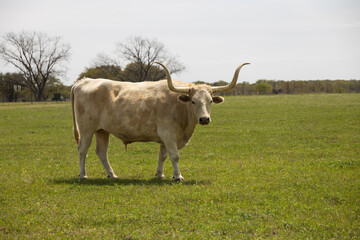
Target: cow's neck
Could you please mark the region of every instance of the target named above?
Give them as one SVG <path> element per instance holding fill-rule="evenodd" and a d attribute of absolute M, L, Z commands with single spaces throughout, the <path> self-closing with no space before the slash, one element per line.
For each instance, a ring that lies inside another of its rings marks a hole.
<path fill-rule="evenodd" d="M 187 109 L 186 113 L 187 113 L 186 121 L 187 121 L 185 125 L 186 126 L 184 130 L 184 137 L 186 142 L 188 142 L 190 139 L 194 131 L 197 124 L 197 120 L 193 113 L 192 113 L 190 108 L 189 107 L 185 108 Z"/>

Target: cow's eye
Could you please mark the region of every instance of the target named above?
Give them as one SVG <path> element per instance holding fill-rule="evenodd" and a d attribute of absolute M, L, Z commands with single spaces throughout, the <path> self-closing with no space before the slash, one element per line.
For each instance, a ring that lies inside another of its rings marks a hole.
<path fill-rule="evenodd" d="M 192 104 L 195 104 L 194 100 L 193 102 L 192 100 Z"/>
<path fill-rule="evenodd" d="M 211 99 L 210 104 L 214 102 L 212 101 Z"/>

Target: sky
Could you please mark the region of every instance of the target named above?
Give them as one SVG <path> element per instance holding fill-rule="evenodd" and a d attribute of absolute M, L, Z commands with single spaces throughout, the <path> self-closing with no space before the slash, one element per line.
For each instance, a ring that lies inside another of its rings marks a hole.
<path fill-rule="evenodd" d="M 0 0 L 0 37 L 9 32 L 34 31 L 43 32 L 50 36 L 61 36 L 64 43 L 69 43 L 71 47 L 71 56 L 67 64 L 67 74 L 60 77 L 63 83 L 71 85 L 85 68 L 90 66 L 99 53 L 112 55 L 118 43 L 132 36 L 140 36 L 157 40 L 163 43 L 171 54 L 175 55 L 186 68 L 184 72 L 173 76 L 173 79 L 189 82 L 199 81 L 214 82 L 221 80 L 230 81 L 237 66 L 245 62 L 251 62 L 241 70 L 239 82 L 247 81 L 253 83 L 260 79 L 277 80 L 285 80 L 360 79 L 360 0 L 354 0 L 182 0 L 175 1 L 167 0 L 96 0 Z M 0 72 L 15 71 L 12 67 L 0 61 Z"/>

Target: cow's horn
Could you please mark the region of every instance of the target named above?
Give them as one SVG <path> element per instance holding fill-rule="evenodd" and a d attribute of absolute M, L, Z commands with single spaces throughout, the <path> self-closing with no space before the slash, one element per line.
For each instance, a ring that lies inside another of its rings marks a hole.
<path fill-rule="evenodd" d="M 212 87 L 213 92 L 222 92 L 230 90 L 235 87 L 235 86 L 237 82 L 240 70 L 244 65 L 251 64 L 249 63 L 244 63 L 240 65 L 236 70 L 233 78 L 230 84 L 226 85 L 227 86 L 222 86 Z"/>
<path fill-rule="evenodd" d="M 169 89 L 174 92 L 185 93 L 189 93 L 190 88 L 188 87 L 175 87 L 173 84 L 170 73 L 166 66 L 159 62 L 154 62 L 157 64 L 161 65 L 164 69 L 166 73 L 168 86 Z"/>

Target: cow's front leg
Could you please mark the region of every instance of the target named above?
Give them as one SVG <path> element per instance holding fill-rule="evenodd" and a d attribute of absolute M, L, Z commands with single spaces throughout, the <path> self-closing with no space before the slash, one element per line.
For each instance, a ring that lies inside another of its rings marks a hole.
<path fill-rule="evenodd" d="M 183 181 L 184 179 L 181 174 L 180 172 L 179 165 L 179 161 L 180 157 L 177 149 L 175 150 L 169 151 L 168 150 L 169 154 L 173 167 L 173 171 L 174 173 L 173 177 L 175 181 Z"/>
<path fill-rule="evenodd" d="M 176 139 L 176 136 L 172 130 L 168 128 L 158 128 L 158 133 L 160 137 L 161 138 L 167 152 L 168 153 L 173 166 L 173 172 L 174 172 L 173 176 L 176 182 L 177 181 L 183 181 L 184 178 L 182 176 L 179 169 L 179 159 L 180 159 L 178 151 Z"/>
<path fill-rule="evenodd" d="M 164 144 L 168 153 L 173 166 L 173 177 L 175 181 L 183 181 L 184 179 L 181 174 L 180 172 L 179 165 L 179 161 L 180 157 L 178 152 L 177 145 L 175 141 L 172 141 Z"/>
<path fill-rule="evenodd" d="M 158 161 L 158 165 L 156 173 L 156 176 L 160 179 L 164 178 L 163 169 L 164 165 L 164 161 L 166 160 L 167 155 L 167 151 L 164 145 L 162 143 L 160 146 L 160 149 Z"/>

